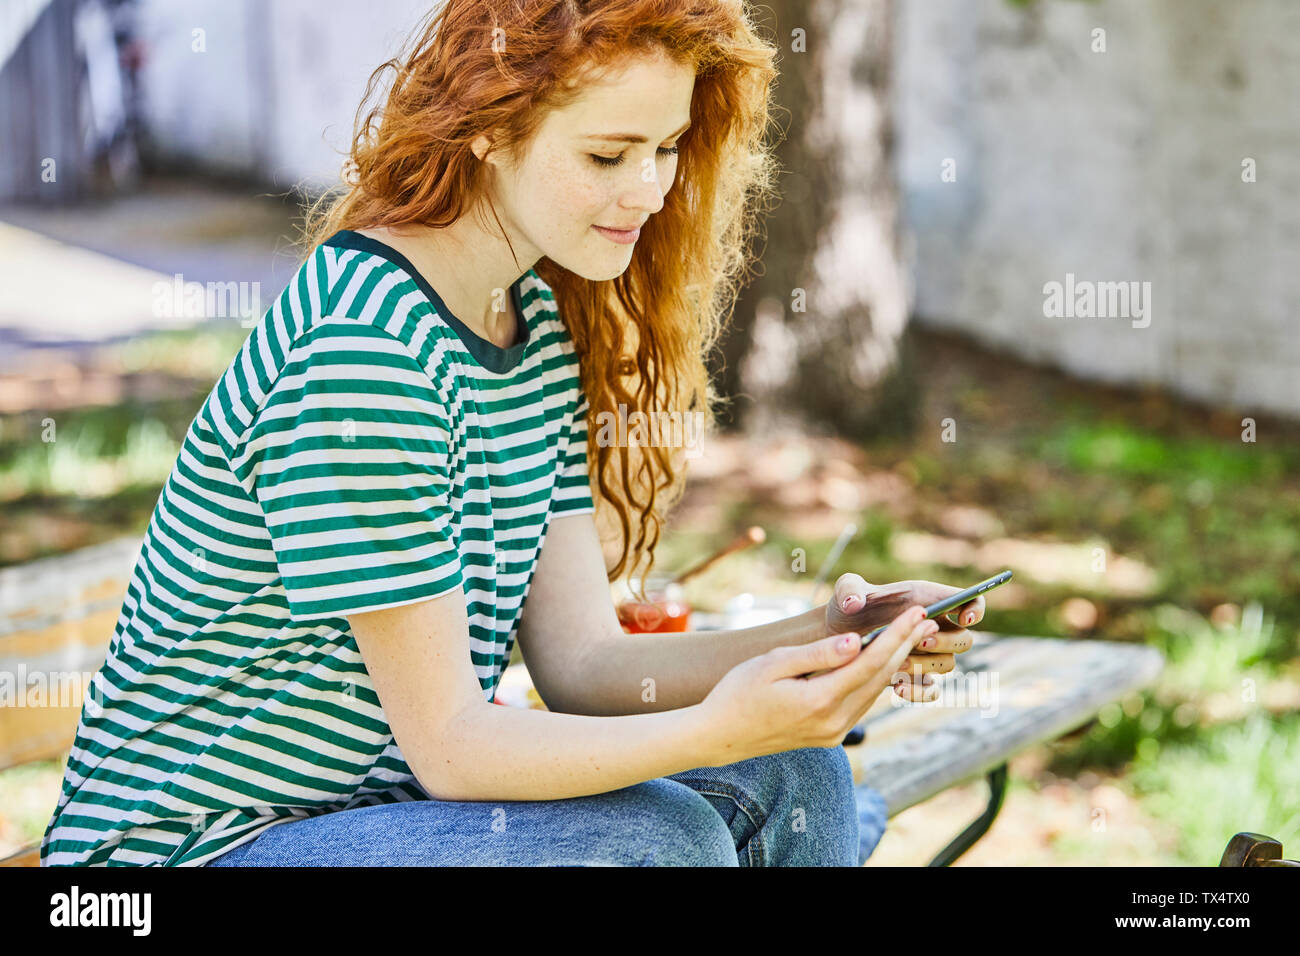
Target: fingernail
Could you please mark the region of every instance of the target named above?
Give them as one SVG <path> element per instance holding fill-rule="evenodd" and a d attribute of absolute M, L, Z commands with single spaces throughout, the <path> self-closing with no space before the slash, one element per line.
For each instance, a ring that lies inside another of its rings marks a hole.
<path fill-rule="evenodd" d="M 838 646 L 840 650 L 847 650 L 852 648 L 855 640 L 860 640 L 859 635 L 848 633 L 839 642 Z"/>
<path fill-rule="evenodd" d="M 932 638 L 926 638 L 920 642 L 919 647 L 924 648 L 928 648 L 934 646 L 936 640 Z"/>

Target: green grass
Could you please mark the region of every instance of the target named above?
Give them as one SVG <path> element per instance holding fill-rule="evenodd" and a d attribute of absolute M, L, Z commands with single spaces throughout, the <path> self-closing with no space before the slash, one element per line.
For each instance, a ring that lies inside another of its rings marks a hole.
<path fill-rule="evenodd" d="M 149 399 L 111 405 L 49 410 L 39 408 L 0 416 L 0 505 L 6 512 L 5 533 L 0 535 L 0 565 L 19 563 L 123 534 L 142 533 L 186 432 L 208 393 L 249 332 L 231 323 L 213 323 L 198 330 L 161 332 L 102 349 L 95 358 L 98 366 L 125 376 L 144 374 L 152 381 Z"/>
<path fill-rule="evenodd" d="M 1087 594 L 1103 611 L 1103 625 L 1089 637 L 1144 641 L 1162 651 L 1167 665 L 1156 685 L 1104 709 L 1089 726 L 1050 746 L 1050 771 L 1068 776 L 1091 770 L 1120 775 L 1145 814 L 1177 832 L 1176 861 L 1202 865 L 1216 863 L 1232 833 L 1248 829 L 1279 838 L 1292 857 L 1300 847 L 1300 714 L 1268 712 L 1261 702 L 1269 686 L 1295 686 L 1300 639 L 1300 442 L 1285 441 L 1251 444 L 1115 422 L 1082 402 L 986 437 L 981 446 L 913 456 L 917 490 L 927 501 L 976 503 L 998 514 L 1010 536 L 1065 542 L 1104 539 L 1114 552 L 1143 561 L 1158 573 L 1152 594 L 1126 599 Z M 993 599 L 984 627 L 1001 633 L 1059 634 L 1052 611 L 1071 593 L 1028 580 L 1029 601 L 1021 608 L 998 611 Z M 951 581 L 974 580 L 975 568 L 898 568 L 893 573 Z M 1238 624 L 1218 627 L 1207 620 L 1211 608 L 1227 601 L 1242 608 Z M 1081 860 L 1096 848 L 1086 839 L 1075 849 Z M 1056 848 L 1066 862 L 1071 851 L 1068 840 Z M 872 549 L 861 549 L 852 558 L 866 561 Z"/>
<path fill-rule="evenodd" d="M 1218 627 L 1188 610 L 1167 603 L 1154 609 L 1147 642 L 1161 651 L 1166 664 L 1155 685 L 1120 702 L 1107 705 L 1079 739 L 1058 749 L 1051 768 L 1060 773 L 1076 773 L 1088 766 L 1116 770 L 1160 745 L 1193 743 L 1201 734 L 1212 732 L 1223 713 L 1233 720 L 1260 715 L 1262 690 L 1272 683 L 1291 680 L 1289 668 L 1274 661 L 1278 633 L 1274 621 L 1257 605 L 1248 605 L 1238 626 Z"/>
<path fill-rule="evenodd" d="M 125 372 L 164 372 L 208 382 L 209 387 L 226 367 L 252 331 L 239 323 L 225 320 L 214 320 L 192 330 L 167 330 L 131 339 L 113 346 L 113 357 Z"/>
<path fill-rule="evenodd" d="M 30 763 L 0 772 L 0 818 L 5 833 L 13 845 L 12 849 L 40 839 L 49 821 L 58 798 L 64 767 L 63 760 L 48 760 Z"/>
<path fill-rule="evenodd" d="M 1081 472 L 1102 473 L 1109 477 L 1179 480 L 1189 483 L 1208 482 L 1215 488 L 1244 481 L 1272 481 L 1300 466 L 1300 453 L 1288 446 L 1268 450 L 1257 443 L 1240 442 L 1236 445 L 1204 438 L 1179 438 L 1150 433 L 1123 422 L 1073 423 L 1044 438 L 1040 446 L 1041 454 Z"/>
<path fill-rule="evenodd" d="M 889 450 L 909 462 L 917 493 L 935 503 L 972 503 L 994 511 L 1010 535 L 1060 541 L 1105 540 L 1113 552 L 1139 560 L 1156 570 L 1160 581 L 1149 603 L 1168 601 L 1206 613 L 1218 603 L 1258 603 L 1269 610 L 1283 635 L 1300 633 L 1300 443 L 1294 436 L 1271 434 L 1254 444 L 1196 433 L 1195 422 L 1182 426 L 1180 433 L 1116 421 L 1079 400 L 1044 408 L 1001 429 L 976 421 L 965 426 L 977 436 L 940 449 L 919 443 L 915 452 Z M 1129 631 L 1123 637 L 1141 637 L 1141 631 Z"/>
<path fill-rule="evenodd" d="M 947 534 L 934 517 L 951 504 L 975 505 L 996 514 L 1008 537 L 1071 544 L 1103 540 L 1111 553 L 1139 561 L 1156 571 L 1150 593 L 1122 596 L 1039 583 L 1029 574 L 1017 579 L 1026 598 L 1019 607 L 1000 607 L 993 597 L 983 627 L 991 632 L 1067 636 L 1056 610 L 1071 596 L 1084 596 L 1100 610 L 1097 628 L 1077 636 L 1148 643 L 1163 652 L 1167 666 L 1155 685 L 1104 709 L 1095 721 L 1048 747 L 1048 771 L 1065 777 L 1088 771 L 1117 776 L 1145 813 L 1178 833 L 1177 862 L 1215 864 L 1232 833 L 1250 829 L 1280 838 L 1292 858 L 1300 848 L 1300 716 L 1284 705 L 1265 705 L 1273 690 L 1286 702 L 1300 680 L 1300 433 L 1286 424 L 1259 425 L 1256 442 L 1242 442 L 1235 418 L 1184 407 L 1164 396 L 1135 395 L 1066 382 L 1049 372 L 1031 373 L 1036 402 L 1013 396 L 997 407 L 1003 389 L 953 374 L 930 393 L 937 410 L 921 417 L 938 422 L 953 407 L 960 419 L 957 443 L 945 444 L 919 433 L 911 443 L 879 442 L 866 445 L 872 463 L 907 477 L 916 501 L 913 519 L 895 529 Z M 904 565 L 889 554 L 890 535 L 877 532 L 856 539 L 838 566 L 881 581 L 918 577 L 957 583 L 976 580 L 988 569 L 940 565 Z M 1234 625 L 1210 623 L 1211 610 L 1222 604 L 1236 605 L 1241 617 Z M 1085 836 L 1076 850 L 1081 861 L 1097 849 Z M 1069 840 L 1055 848 L 1069 862 Z"/>
<path fill-rule="evenodd" d="M 1290 859 L 1300 847 L 1300 713 L 1272 718 L 1257 711 L 1238 723 L 1210 728 L 1190 739 L 1168 742 L 1152 736 L 1140 750 L 1130 776 L 1135 790 L 1149 814 L 1177 823 L 1179 856 L 1188 864 L 1215 865 L 1231 836 L 1238 831 L 1260 832 L 1280 840 Z"/>
<path fill-rule="evenodd" d="M 136 485 L 162 485 L 179 453 L 179 443 L 161 421 L 152 417 L 106 423 L 96 417 L 81 421 L 74 415 L 71 422 L 54 431 L 54 440 L 32 439 L 14 447 L 0 474 L 0 500 L 10 501 L 30 496 L 71 496 L 96 499 L 113 496 Z"/>

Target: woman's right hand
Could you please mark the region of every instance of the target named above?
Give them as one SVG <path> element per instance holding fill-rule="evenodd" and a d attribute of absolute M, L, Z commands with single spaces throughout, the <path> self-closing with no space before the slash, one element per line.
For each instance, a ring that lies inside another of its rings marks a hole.
<path fill-rule="evenodd" d="M 716 765 L 798 748 L 838 746 L 849 730 L 857 724 L 902 667 L 914 645 L 939 629 L 937 622 L 924 619 L 924 608 L 917 604 L 904 611 L 864 650 L 858 634 L 838 634 L 803 645 L 778 647 L 734 666 L 715 686 L 700 706 L 712 734 Z"/>

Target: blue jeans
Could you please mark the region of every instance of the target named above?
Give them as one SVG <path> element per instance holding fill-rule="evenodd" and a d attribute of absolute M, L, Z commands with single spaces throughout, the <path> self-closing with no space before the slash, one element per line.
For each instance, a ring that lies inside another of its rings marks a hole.
<path fill-rule="evenodd" d="M 546 801 L 455 801 L 420 800 L 374 805 L 327 813 L 269 827 L 255 839 L 208 862 L 208 866 L 621 866 L 858 866 L 876 845 L 885 827 L 885 807 L 874 791 L 867 791 L 861 821 L 848 758 L 842 747 L 800 749 L 754 758 L 719 767 L 702 767 L 597 795 Z"/>

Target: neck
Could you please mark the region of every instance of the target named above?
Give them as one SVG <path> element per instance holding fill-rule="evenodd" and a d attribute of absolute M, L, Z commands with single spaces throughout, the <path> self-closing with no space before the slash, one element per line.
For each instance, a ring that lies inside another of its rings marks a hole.
<path fill-rule="evenodd" d="M 484 229 L 474 214 L 467 214 L 449 226 L 438 229 L 412 224 L 362 231 L 391 245 L 407 256 L 443 299 L 449 309 L 476 334 L 499 345 L 507 346 L 515 343 L 516 322 L 508 291 L 519 277 L 536 263 L 540 256 L 527 241 L 511 234 L 515 254 L 500 233 Z"/>

